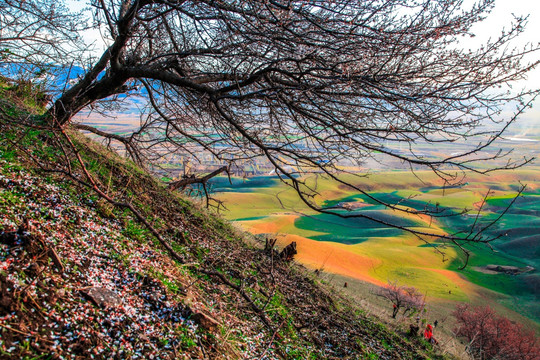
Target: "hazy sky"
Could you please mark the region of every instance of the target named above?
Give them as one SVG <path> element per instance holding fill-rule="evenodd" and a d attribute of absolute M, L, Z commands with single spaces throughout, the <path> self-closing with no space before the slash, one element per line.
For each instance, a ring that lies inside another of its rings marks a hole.
<path fill-rule="evenodd" d="M 524 32 L 516 45 L 523 45 L 528 42 L 535 44 L 540 43 L 540 0 L 498 0 L 493 11 L 483 22 L 476 24 L 473 30 L 477 36 L 474 40 L 473 45 L 483 43 L 491 37 L 496 37 L 504 27 L 508 28 L 513 19 L 513 15 L 520 16 L 529 15 L 528 23 Z M 529 77 L 529 81 L 537 85 L 535 86 L 540 88 L 540 70 L 538 67 Z M 540 54 L 535 54 L 536 59 L 531 59 L 532 61 L 540 59 Z M 466 3 L 472 3 L 472 0 L 466 0 Z"/>
<path fill-rule="evenodd" d="M 496 37 L 504 27 L 508 28 L 513 18 L 512 14 L 519 15 L 529 15 L 529 22 L 521 39 L 517 44 L 524 44 L 527 42 L 540 43 L 540 0 L 497 0 L 495 7 L 489 16 L 482 22 L 477 24 L 473 29 L 476 34 L 476 38 L 468 41 L 463 45 L 473 47 L 486 41 L 491 37 Z M 73 11 L 84 8 L 87 0 L 67 0 L 67 3 Z M 536 69 L 535 73 L 530 75 L 529 80 L 533 83 L 540 85 L 540 69 Z M 83 36 L 89 40 L 96 40 L 100 34 L 96 31 L 95 33 L 89 32 Z M 476 1 L 473 0 L 465 0 L 466 8 Z M 537 59 L 540 56 L 536 55 Z"/>
<path fill-rule="evenodd" d="M 496 38 L 504 28 L 509 28 L 513 18 L 513 14 L 520 16 L 529 15 L 528 23 L 525 31 L 520 38 L 515 44 L 516 46 L 523 45 L 528 42 L 535 44 L 540 43 L 540 0 L 496 0 L 495 7 L 485 20 L 475 25 L 472 30 L 476 34 L 475 38 L 465 40 L 462 47 L 473 48 L 479 44 L 484 43 L 491 37 Z M 540 67 L 529 74 L 527 82 L 519 85 L 519 87 L 540 88 Z M 535 108 L 526 115 L 529 120 L 536 119 L 540 120 L 540 98 L 535 102 Z M 74 11 L 83 8 L 88 0 L 67 0 L 67 3 Z M 97 40 L 99 44 L 99 31 L 94 33 L 88 32 L 83 35 L 88 41 Z M 530 57 L 528 61 L 535 61 L 540 59 L 540 55 L 537 52 L 534 57 Z M 464 0 L 466 8 L 475 2 L 474 0 Z"/>
<path fill-rule="evenodd" d="M 516 43 L 516 46 L 528 43 L 538 44 L 540 41 L 540 0 L 496 0 L 496 4 L 494 9 L 484 21 L 475 25 L 472 30 L 477 34 L 472 46 L 485 42 L 491 37 L 496 37 L 504 27 L 508 28 L 513 19 L 513 15 L 520 16 L 528 15 L 528 22 L 525 31 Z M 528 110 L 521 118 L 519 122 L 531 125 L 531 122 L 540 123 L 540 98 L 535 101 L 532 109 Z M 526 83 L 520 84 L 521 88 L 525 86 L 532 89 L 536 89 L 540 88 L 540 66 L 530 72 Z M 540 55 L 538 52 L 528 59 L 530 61 L 536 61 L 540 59 Z M 470 0 L 466 0 L 466 4 L 475 2 Z"/>

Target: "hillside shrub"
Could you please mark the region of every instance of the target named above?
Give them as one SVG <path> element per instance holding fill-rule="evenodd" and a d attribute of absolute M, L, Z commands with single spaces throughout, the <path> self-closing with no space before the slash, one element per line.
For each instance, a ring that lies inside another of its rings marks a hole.
<path fill-rule="evenodd" d="M 453 314 L 457 318 L 458 326 L 455 330 L 456 335 L 464 338 L 469 342 L 468 347 L 472 356 L 477 359 L 532 360 L 540 359 L 540 344 L 533 331 L 525 329 L 523 325 L 513 322 L 507 318 L 497 315 L 494 310 L 488 306 L 482 307 L 472 307 L 467 304 L 462 305 L 458 305 Z"/>
<path fill-rule="evenodd" d="M 400 285 L 395 281 L 388 281 L 387 286 L 379 288 L 374 295 L 384 298 L 392 303 L 393 307 L 392 317 L 395 318 L 401 309 L 403 309 L 403 315 L 411 315 L 418 311 L 420 311 L 425 307 L 424 296 L 419 290 L 414 287 L 411 287 Z"/>

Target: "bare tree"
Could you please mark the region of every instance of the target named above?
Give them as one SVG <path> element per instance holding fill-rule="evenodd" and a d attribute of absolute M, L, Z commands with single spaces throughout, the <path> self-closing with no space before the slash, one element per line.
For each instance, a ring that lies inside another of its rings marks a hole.
<path fill-rule="evenodd" d="M 388 281 L 388 285 L 380 288 L 375 292 L 375 295 L 383 298 L 391 302 L 393 306 L 392 318 L 396 318 L 397 314 L 402 311 L 404 316 L 415 311 L 421 311 L 425 305 L 425 300 L 424 302 L 425 295 L 421 293 L 414 287 L 408 287 L 403 285 L 399 285 L 396 281 Z"/>
<path fill-rule="evenodd" d="M 441 235 L 395 224 L 359 211 L 347 213 L 322 207 L 317 197 L 317 189 L 305 181 L 307 173 L 321 174 L 397 211 L 434 216 L 448 216 L 450 212 L 437 206 L 416 210 L 375 197 L 352 181 L 344 181 L 339 163 L 346 160 L 358 165 L 383 156 L 408 164 L 413 171 L 422 168 L 432 169 L 447 185 L 460 182 L 465 171 L 487 172 L 499 168 L 515 168 L 532 160 L 520 157 L 489 169 L 475 167 L 479 162 L 498 159 L 509 154 L 485 151 L 524 110 L 539 91 L 528 90 L 508 92 L 508 84 L 523 79 L 539 62 L 526 63 L 525 56 L 538 51 L 538 44 L 515 49 L 511 43 L 523 30 L 527 18 L 517 17 L 508 29 L 474 51 L 459 48 L 459 40 L 472 35 L 471 27 L 485 17 L 493 6 L 493 0 L 482 0 L 466 9 L 461 1 L 404 0 L 344 1 L 222 0 L 91 0 L 92 22 L 102 33 L 107 47 L 99 58 L 76 62 L 85 71 L 73 86 L 62 89 L 48 112 L 55 126 L 64 127 L 73 123 L 73 116 L 89 107 L 99 109 L 100 104 L 118 104 L 135 95 L 144 96 L 148 101 L 140 128 L 131 135 L 108 134 L 105 130 L 74 124 L 99 136 L 123 143 L 134 160 L 142 162 L 150 151 L 191 153 L 194 158 L 203 150 L 228 163 L 262 157 L 271 164 L 280 178 L 296 190 L 303 201 L 313 209 L 343 217 L 362 217 L 412 233 L 426 240 L 442 237 L 460 247 L 465 242 L 487 243 L 496 238 L 483 235 L 492 224 L 478 224 L 469 232 Z M 422 155 L 418 149 L 427 144 L 439 145 L 462 141 L 472 145 L 460 154 L 434 158 Z M 19 2 L 1 0 L 2 22 Z M 501 111 L 513 104 L 516 110 L 510 116 L 500 117 Z M 36 0 L 25 0 L 23 4 L 41 9 Z M 489 123 L 499 125 L 496 129 L 485 127 Z M 69 32 L 60 36 L 61 40 L 69 39 Z M 32 38 L 40 38 L 42 32 L 38 30 Z"/>

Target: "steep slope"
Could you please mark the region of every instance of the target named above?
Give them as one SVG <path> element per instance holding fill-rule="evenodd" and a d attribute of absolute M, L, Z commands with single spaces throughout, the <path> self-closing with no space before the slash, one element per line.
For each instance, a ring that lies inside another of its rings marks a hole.
<path fill-rule="evenodd" d="M 31 113 L 28 108 L 4 96 L 0 104 L 0 355 L 5 358 L 153 358 L 232 359 L 237 358 L 284 359 L 415 359 L 436 358 L 429 344 L 394 333 L 362 315 L 362 311 L 320 282 L 316 275 L 293 263 L 279 260 L 273 251 L 263 251 L 257 239 L 247 238 L 215 215 L 170 192 L 146 172 L 79 133 L 68 131 L 64 134 L 49 129 L 45 119 Z M 100 189 L 116 206 L 97 193 L 93 187 Z M 78 162 L 78 156 L 85 165 L 84 170 Z"/>

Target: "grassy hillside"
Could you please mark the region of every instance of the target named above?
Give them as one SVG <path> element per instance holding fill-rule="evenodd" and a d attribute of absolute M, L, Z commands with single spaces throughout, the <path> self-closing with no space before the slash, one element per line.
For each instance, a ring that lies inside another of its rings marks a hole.
<path fill-rule="evenodd" d="M 142 169 L 75 132 L 66 130 L 66 136 L 49 128 L 34 104 L 19 100 L 9 87 L 4 86 L 0 97 L 0 358 L 108 358 L 253 359 L 437 359 L 436 350 L 416 337 L 409 340 L 401 330 L 394 332 L 364 315 L 363 311 L 320 280 L 314 273 L 294 263 L 281 261 L 262 249 L 258 240 L 247 238 L 224 221 L 166 189 Z M 116 203 L 116 207 L 95 191 L 91 183 Z M 82 159 L 88 174 L 84 171 L 76 157 Z"/>

